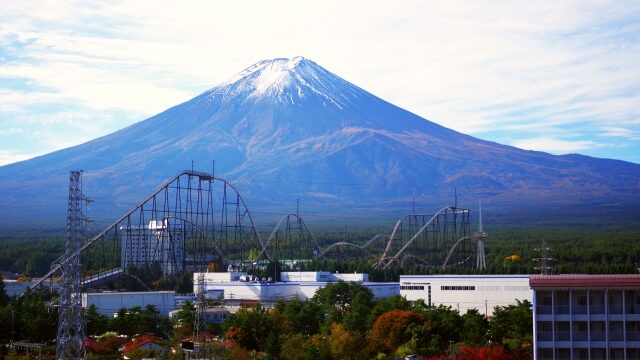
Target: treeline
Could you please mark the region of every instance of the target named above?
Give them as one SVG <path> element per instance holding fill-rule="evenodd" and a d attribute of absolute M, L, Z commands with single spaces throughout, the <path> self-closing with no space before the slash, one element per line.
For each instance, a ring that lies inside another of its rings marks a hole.
<path fill-rule="evenodd" d="M 498 228 L 489 231 L 489 237 L 486 242 L 487 268 L 487 273 L 537 273 L 536 267 L 541 263 L 533 260 L 542 256 L 541 251 L 535 249 L 543 248 L 543 240 L 549 249 L 548 256 L 552 259 L 549 263 L 552 273 L 560 274 L 575 273 L 603 274 L 610 273 L 638 273 L 640 269 L 640 231 L 608 230 L 527 229 L 510 229 Z M 513 255 L 517 255 L 519 260 L 506 260 Z"/>
<path fill-rule="evenodd" d="M 62 256 L 64 249 L 64 233 L 54 232 L 49 233 L 28 233 L 17 235 L 13 233 L 0 234 L 0 271 L 9 272 L 32 277 L 42 275 L 49 271 L 53 261 Z"/>
<path fill-rule="evenodd" d="M 539 264 L 532 259 L 541 257 L 541 253 L 535 250 L 542 247 L 543 239 L 550 250 L 549 255 L 552 259 L 550 263 L 553 273 L 638 273 L 640 266 L 640 232 L 636 230 L 604 229 L 592 229 L 488 228 L 489 237 L 485 241 L 487 269 L 481 273 L 498 274 L 535 273 Z M 15 273 L 32 277 L 43 275 L 50 269 L 50 264 L 63 254 L 64 233 L 30 233 L 19 235 L 12 233 L 0 234 L 0 271 Z M 427 274 L 444 272 L 434 268 L 429 269 L 422 267 L 407 265 L 401 272 L 393 269 L 385 271 L 371 269 L 371 259 L 341 261 L 335 264 L 330 262 L 306 263 L 308 270 L 320 270 L 349 272 L 357 271 L 370 273 L 373 280 L 397 281 L 399 274 Z M 312 230 L 321 247 L 325 247 L 332 243 L 345 240 L 358 244 L 363 244 L 373 236 L 389 229 L 374 227 L 329 228 L 323 227 L 318 229 Z M 477 273 L 470 267 L 463 272 L 470 273 Z M 462 272 L 458 269 L 444 270 L 446 272 Z"/>

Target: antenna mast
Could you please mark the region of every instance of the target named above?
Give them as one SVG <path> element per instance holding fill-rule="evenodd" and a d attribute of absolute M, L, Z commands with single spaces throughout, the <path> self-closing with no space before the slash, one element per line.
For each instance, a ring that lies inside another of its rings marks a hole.
<path fill-rule="evenodd" d="M 476 238 L 477 244 L 477 254 L 476 269 L 486 269 L 486 259 L 485 254 L 484 239 L 488 237 L 488 234 L 483 230 L 482 217 L 482 212 L 481 201 L 479 201 L 479 226 L 478 231 L 474 235 L 475 240 Z"/>

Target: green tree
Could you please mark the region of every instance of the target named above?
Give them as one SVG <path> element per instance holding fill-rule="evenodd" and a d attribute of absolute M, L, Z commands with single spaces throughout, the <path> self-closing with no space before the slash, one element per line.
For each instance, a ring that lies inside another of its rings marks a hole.
<path fill-rule="evenodd" d="M 85 311 L 86 327 L 86 335 L 98 335 L 103 334 L 108 331 L 109 327 L 109 318 L 99 313 L 98 312 L 95 304 L 91 304 Z"/>
<path fill-rule="evenodd" d="M 371 294 L 359 290 L 356 294 L 343 319 L 343 324 L 346 330 L 355 331 L 359 332 L 361 334 L 365 334 L 368 329 L 368 324 L 366 320 L 368 318 L 372 308 L 372 303 Z"/>
<path fill-rule="evenodd" d="M 3 329 L 3 331 L 0 331 L 0 344 L 8 343 L 11 339 L 12 333 L 11 335 L 12 329 L 12 315 L 13 309 L 9 304 L 4 306 L 0 307 L 0 329 Z"/>
<path fill-rule="evenodd" d="M 489 323 L 489 333 L 491 341 L 504 346 L 518 358 L 527 358 L 531 356 L 533 335 L 532 330 L 533 317 L 532 316 L 531 304 L 528 300 L 520 301 L 518 300 L 516 305 L 498 306 L 494 309 L 493 316 Z"/>
<path fill-rule="evenodd" d="M 293 300 L 291 301 L 278 303 L 275 310 L 277 311 L 285 316 L 287 320 L 292 332 L 307 335 L 312 335 L 318 333 L 323 319 L 323 311 L 321 307 L 318 303 L 311 301 L 302 302 L 298 300 Z"/>
<path fill-rule="evenodd" d="M 111 324 L 112 329 L 119 334 L 124 335 L 131 336 L 135 334 L 135 330 L 133 324 L 131 323 L 131 319 L 128 315 L 127 309 L 123 307 L 115 314 Z"/>
<path fill-rule="evenodd" d="M 462 317 L 463 326 L 462 329 L 462 336 L 461 338 L 464 343 L 471 346 L 479 346 L 486 343 L 489 324 L 485 316 L 479 313 L 478 309 L 469 309 Z"/>
<path fill-rule="evenodd" d="M 175 290 L 177 293 L 184 294 L 191 293 L 194 291 L 193 286 L 193 273 L 191 272 L 186 272 L 179 275 L 176 282 L 176 286 Z"/>
<path fill-rule="evenodd" d="M 340 313 L 344 315 L 346 311 L 355 298 L 358 293 L 361 293 L 371 301 L 373 297 L 371 290 L 355 283 L 348 283 L 341 280 L 337 282 L 328 284 L 324 287 L 316 292 L 313 299 L 323 305 L 329 307 L 337 308 Z"/>
<path fill-rule="evenodd" d="M 279 336 L 282 331 L 282 325 L 287 319 L 276 311 L 270 311 L 266 309 L 257 303 L 253 308 L 242 308 L 228 318 L 223 325 L 226 331 L 225 337 L 233 341 L 247 350 L 266 351 L 275 356 L 280 353 L 280 347 Z"/>
<path fill-rule="evenodd" d="M 0 307 L 2 307 L 8 305 L 10 300 L 6 292 L 4 281 L 1 272 L 0 274 Z"/>
<path fill-rule="evenodd" d="M 193 325 L 195 316 L 195 311 L 196 311 L 195 307 L 191 302 L 187 300 L 182 304 L 175 317 L 175 320 L 179 323 L 191 326 Z"/>
<path fill-rule="evenodd" d="M 34 342 L 48 342 L 55 339 L 57 330 L 57 311 L 52 311 L 48 304 L 50 296 L 46 290 L 28 290 L 21 298 L 17 298 L 13 300 L 10 306 L 14 314 L 14 327 L 15 333 L 14 340 L 20 340 Z"/>

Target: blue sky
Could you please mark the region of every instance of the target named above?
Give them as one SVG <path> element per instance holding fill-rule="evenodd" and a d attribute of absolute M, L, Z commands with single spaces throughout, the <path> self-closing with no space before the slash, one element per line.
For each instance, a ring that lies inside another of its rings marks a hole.
<path fill-rule="evenodd" d="M 440 124 L 491 141 L 558 154 L 579 153 L 640 163 L 640 2 L 636 1 L 348 1 L 103 1 L 26 1 L 0 1 L 0 166 L 71 146 L 109 133 L 153 115 L 219 84 L 248 66 L 262 59 L 301 55 L 382 98 Z"/>

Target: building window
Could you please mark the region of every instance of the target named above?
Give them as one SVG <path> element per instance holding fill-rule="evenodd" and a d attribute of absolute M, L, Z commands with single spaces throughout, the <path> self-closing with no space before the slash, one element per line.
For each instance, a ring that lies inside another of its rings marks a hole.
<path fill-rule="evenodd" d="M 454 290 L 455 291 L 469 291 L 467 290 L 473 291 L 475 290 L 475 286 L 441 286 L 441 290 L 446 291 Z"/>
<path fill-rule="evenodd" d="M 404 290 L 424 290 L 424 286 L 422 285 L 403 285 L 399 287 L 401 288 L 399 289 Z"/>

